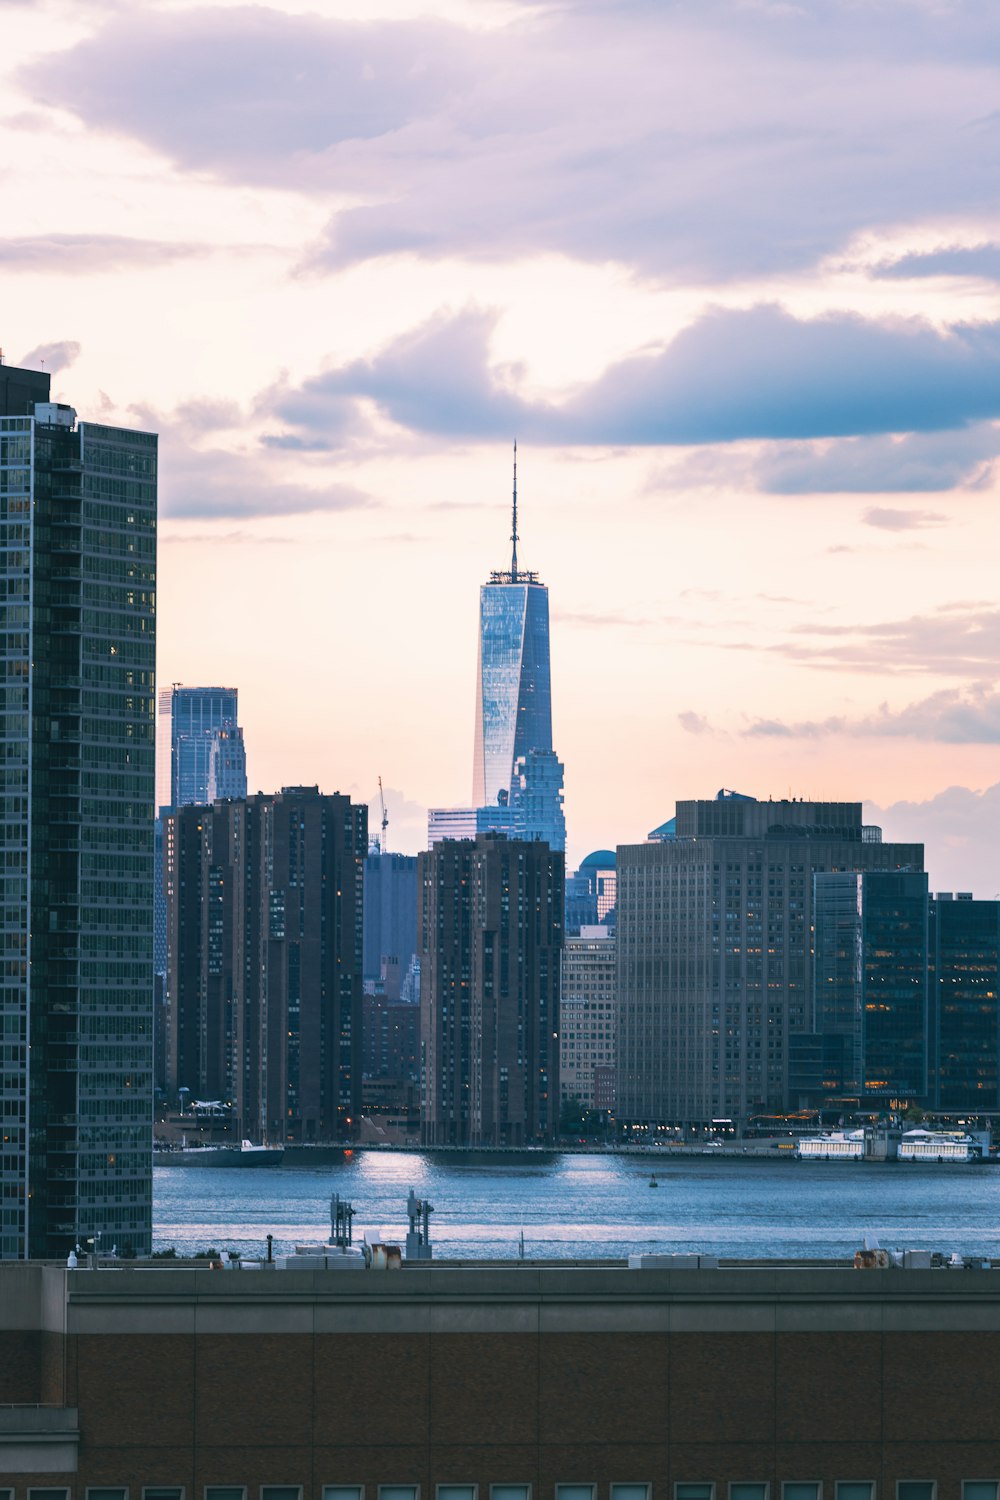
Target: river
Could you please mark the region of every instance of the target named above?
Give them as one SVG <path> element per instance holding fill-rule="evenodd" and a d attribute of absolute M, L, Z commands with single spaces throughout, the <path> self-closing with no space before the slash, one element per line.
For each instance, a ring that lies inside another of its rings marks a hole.
<path fill-rule="evenodd" d="M 1000 1257 L 1000 1171 L 991 1166 L 678 1158 L 667 1161 L 611 1154 L 551 1154 L 490 1159 L 359 1150 L 337 1165 L 303 1169 L 154 1168 L 154 1248 L 189 1254 L 209 1248 L 259 1255 L 270 1231 L 277 1253 L 328 1237 L 330 1196 L 334 1191 L 354 1203 L 356 1239 L 365 1231 L 400 1243 L 406 1231 L 406 1200 L 409 1187 L 434 1205 L 430 1231 L 436 1258 L 517 1258 L 522 1232 L 525 1258 L 596 1258 L 694 1250 L 726 1257 L 847 1257 L 871 1235 L 886 1248 L 924 1248 Z M 649 1186 L 653 1166 L 658 1187 Z"/>

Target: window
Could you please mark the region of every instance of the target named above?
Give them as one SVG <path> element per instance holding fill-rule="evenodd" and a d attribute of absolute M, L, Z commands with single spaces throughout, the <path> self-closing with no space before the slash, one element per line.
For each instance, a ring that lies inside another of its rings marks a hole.
<path fill-rule="evenodd" d="M 28 1500 L 69 1500 L 69 1489 L 64 1487 L 45 1487 L 43 1488 L 28 1488 Z"/>
<path fill-rule="evenodd" d="M 364 1500 L 364 1487 L 360 1485 L 327 1485 L 322 1488 L 323 1500 Z"/>
<path fill-rule="evenodd" d="M 896 1486 L 897 1500 L 935 1500 L 935 1481 L 924 1481 L 910 1480 L 908 1481 L 899 1481 Z"/>
<path fill-rule="evenodd" d="M 87 1487 L 86 1492 L 86 1500 L 128 1500 L 128 1492 L 126 1487 Z"/>
<path fill-rule="evenodd" d="M 206 1486 L 204 1490 L 204 1500 L 245 1500 L 246 1494 L 245 1486 Z"/>
<path fill-rule="evenodd" d="M 477 1494 L 477 1486 L 473 1484 L 446 1484 L 437 1486 L 437 1500 L 476 1500 Z"/>
<path fill-rule="evenodd" d="M 837 1481 L 836 1486 L 836 1500 L 874 1500 L 875 1486 L 873 1481 Z"/>
<path fill-rule="evenodd" d="M 158 1487 L 144 1487 L 142 1492 L 143 1500 L 184 1500 L 184 1488 L 180 1486 L 160 1486 Z"/>
<path fill-rule="evenodd" d="M 610 1500 L 649 1500 L 651 1486 L 647 1483 L 612 1483 L 610 1487 Z"/>
<path fill-rule="evenodd" d="M 556 1484 L 555 1489 L 556 1500 L 595 1500 L 595 1486 L 591 1484 Z"/>
<path fill-rule="evenodd" d="M 490 1489 L 491 1500 L 530 1500 L 532 1487 L 528 1484 L 493 1484 Z"/>
<path fill-rule="evenodd" d="M 768 1500 L 768 1482 L 735 1482 L 729 1484 L 729 1500 Z"/>
<path fill-rule="evenodd" d="M 698 1483 L 677 1483 L 674 1487 L 675 1500 L 714 1500 L 714 1484 L 706 1482 Z"/>
<path fill-rule="evenodd" d="M 260 1500 L 302 1500 L 302 1491 L 301 1486 L 295 1485 L 263 1485 L 260 1490 Z"/>
<path fill-rule="evenodd" d="M 378 1490 L 379 1500 L 418 1500 L 418 1485 L 379 1485 Z"/>
<path fill-rule="evenodd" d="M 820 1481 L 797 1481 L 784 1483 L 782 1487 L 782 1500 L 821 1500 L 822 1488 Z"/>
<path fill-rule="evenodd" d="M 962 1482 L 962 1500 L 998 1500 L 998 1482 L 994 1480 L 974 1480 Z"/>

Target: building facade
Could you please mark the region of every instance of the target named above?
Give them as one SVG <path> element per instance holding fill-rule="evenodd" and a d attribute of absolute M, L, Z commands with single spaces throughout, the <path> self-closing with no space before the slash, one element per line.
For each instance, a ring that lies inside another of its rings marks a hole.
<path fill-rule="evenodd" d="M 541 843 L 512 840 L 486 833 L 474 841 L 446 841 L 419 857 L 421 989 L 422 1138 L 427 1145 L 524 1145 L 551 1142 L 558 1127 L 558 1030 L 563 911 L 563 856 Z"/>
<path fill-rule="evenodd" d="M 75 1242 L 96 1239 L 141 1251 L 150 1244 L 153 979 L 153 835 L 157 440 L 155 435 L 78 421 L 72 408 L 48 402 L 48 377 L 0 365 L 0 582 L 5 600 L 0 629 L 6 683 L 0 706 L 4 793 L 1 818 L 4 955 L 0 992 L 0 1097 L 4 1114 L 0 1154 L 0 1256 L 65 1255 Z"/>
<path fill-rule="evenodd" d="M 168 930 L 168 1092 L 233 1103 L 245 1137 L 272 1142 L 349 1140 L 355 1135 L 361 1102 L 362 870 L 367 844 L 367 809 L 338 794 L 324 797 L 314 786 L 172 811 L 166 818 L 166 879 Z"/>
<path fill-rule="evenodd" d="M 231 732 L 238 729 L 238 691 L 232 687 L 191 687 L 175 684 L 160 691 L 157 737 L 157 805 L 161 808 L 210 802 L 209 783 L 214 738 L 219 731 Z M 239 795 L 246 796 L 245 763 L 244 757 L 242 790 Z"/>
<path fill-rule="evenodd" d="M 379 981 L 382 977 L 384 960 L 393 960 L 404 975 L 417 951 L 417 857 L 373 849 L 368 852 L 364 865 L 364 980 Z"/>
<path fill-rule="evenodd" d="M 89 1500 L 232 1500 L 608 1500 L 999 1500 L 1000 1412 L 989 1396 L 1000 1357 L 1000 1306 L 993 1272 L 855 1271 L 848 1266 L 804 1268 L 631 1269 L 621 1265 L 409 1265 L 397 1272 L 328 1270 L 224 1273 L 163 1264 L 122 1274 L 31 1265 L 6 1267 L 0 1277 L 0 1403 L 0 1471 L 15 1500 Z M 374 1403 L 363 1393 L 383 1389 L 388 1369 L 399 1379 L 398 1398 Z"/>
<path fill-rule="evenodd" d="M 232 799 L 244 799 L 247 795 L 247 771 L 246 754 L 242 727 L 237 726 L 232 728 L 221 728 L 214 731 L 210 742 L 206 801 Z"/>
<path fill-rule="evenodd" d="M 930 904 L 930 940 L 931 1062 L 934 1086 L 930 1100 L 935 1110 L 976 1113 L 1000 1110 L 1000 902 L 938 894 Z"/>
<path fill-rule="evenodd" d="M 883 843 L 879 832 L 862 826 L 860 803 L 765 802 L 725 794 L 713 801 L 678 802 L 675 838 L 618 849 L 617 877 L 619 1025 L 617 1101 L 619 1121 L 635 1124 L 704 1122 L 788 1108 L 790 1040 L 794 1034 L 815 1031 L 812 950 L 813 876 L 820 871 L 922 870 L 923 846 Z"/>
<path fill-rule="evenodd" d="M 560 1091 L 563 1104 L 575 1100 L 589 1110 L 615 1110 L 614 1083 L 616 1063 L 617 1006 L 616 939 L 610 928 L 599 926 L 584 926 L 578 935 L 565 937 L 560 997 Z"/>
<path fill-rule="evenodd" d="M 832 1097 L 886 1105 L 891 1100 L 914 1103 L 927 1099 L 929 1023 L 928 992 L 928 886 L 925 872 L 865 871 L 815 874 L 813 899 L 815 1033 L 823 1039 L 827 1089 L 833 1084 Z M 838 1040 L 842 1056 L 842 1077 L 837 1078 L 833 1038 Z M 807 1102 L 823 1103 L 822 1095 Z"/>

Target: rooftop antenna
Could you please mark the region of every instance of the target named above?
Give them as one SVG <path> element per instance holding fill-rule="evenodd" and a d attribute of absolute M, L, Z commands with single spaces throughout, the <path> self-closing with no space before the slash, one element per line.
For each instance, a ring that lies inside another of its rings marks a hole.
<path fill-rule="evenodd" d="M 389 821 L 385 803 L 381 776 L 379 776 L 378 781 L 381 809 L 381 832 L 380 853 L 387 853 L 387 834 Z"/>
<path fill-rule="evenodd" d="M 512 519 L 512 533 L 511 537 L 512 545 L 511 582 L 517 583 L 517 543 L 518 539 L 517 526 L 517 444 L 515 438 L 513 448 L 513 496 Z"/>

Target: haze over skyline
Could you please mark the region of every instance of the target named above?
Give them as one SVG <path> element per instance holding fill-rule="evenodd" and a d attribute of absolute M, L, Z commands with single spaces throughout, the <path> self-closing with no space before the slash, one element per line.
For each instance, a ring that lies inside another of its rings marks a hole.
<path fill-rule="evenodd" d="M 1000 16 L 988 0 L 697 1 L 354 0 L 267 4 L 29 0 L 2 6 L 0 341 L 7 360 L 53 371 L 55 393 L 88 417 L 161 433 L 159 681 L 238 686 L 252 789 L 308 782 L 373 800 L 383 775 L 394 850 L 423 846 L 426 807 L 465 804 L 470 792 L 478 586 L 509 558 L 510 442 L 519 439 L 520 558 L 551 590 L 553 739 L 565 764 L 569 867 L 590 849 L 643 838 L 683 797 L 710 796 L 723 784 L 755 794 L 860 799 L 892 839 L 924 839 L 932 888 L 1000 892 L 1000 625 L 994 544 L 1000 409 L 1000 216 L 994 198 L 1000 111 Z"/>

